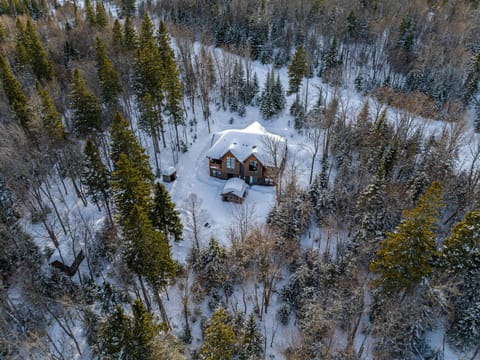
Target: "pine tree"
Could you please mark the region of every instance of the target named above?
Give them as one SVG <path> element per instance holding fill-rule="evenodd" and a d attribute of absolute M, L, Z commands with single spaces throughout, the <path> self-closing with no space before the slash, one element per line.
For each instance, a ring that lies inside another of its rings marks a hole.
<path fill-rule="evenodd" d="M 470 62 L 468 71 L 464 86 L 464 94 L 463 96 L 464 102 L 468 104 L 474 97 L 478 91 L 479 84 L 480 80 L 480 51 L 477 55 L 472 58 Z"/>
<path fill-rule="evenodd" d="M 286 103 L 285 95 L 279 74 L 277 74 L 277 76 L 274 86 L 273 84 L 272 95 L 272 100 L 274 108 L 277 114 L 282 111 L 285 107 Z"/>
<path fill-rule="evenodd" d="M 128 122 L 121 114 L 117 112 L 112 120 L 111 137 L 111 151 L 110 156 L 114 164 L 116 164 L 122 154 L 126 155 L 134 165 L 138 167 L 144 179 L 153 182 L 154 177 L 150 166 L 149 159 L 144 150 L 139 143 L 135 135 L 131 129 Z"/>
<path fill-rule="evenodd" d="M 78 69 L 74 69 L 72 80 L 71 102 L 73 126 L 75 131 L 78 136 L 83 137 L 91 135 L 101 131 L 102 120 L 101 117 L 101 108 L 97 98 L 88 89 L 85 80 Z"/>
<path fill-rule="evenodd" d="M 95 23 L 99 28 L 104 29 L 105 29 L 108 23 L 108 20 L 105 8 L 103 2 L 103 1 L 98 0 L 96 1 L 95 14 Z"/>
<path fill-rule="evenodd" d="M 128 16 L 127 16 L 124 23 L 123 34 L 123 44 L 126 50 L 128 50 L 132 51 L 136 49 L 138 45 L 138 38 L 134 27 L 130 17 Z"/>
<path fill-rule="evenodd" d="M 136 7 L 135 6 L 135 0 L 121 0 L 121 16 L 124 17 L 130 18 L 134 16 L 135 16 Z"/>
<path fill-rule="evenodd" d="M 18 80 L 14 76 L 5 58 L 0 53 L 0 78 L 5 95 L 9 103 L 11 109 L 15 116 L 19 121 L 24 130 L 28 130 L 31 124 L 31 115 L 28 106 L 27 99 Z"/>
<path fill-rule="evenodd" d="M 158 41 L 159 51 L 162 62 L 164 83 L 162 85 L 165 94 L 166 102 L 165 108 L 169 113 L 172 123 L 174 124 L 176 136 L 177 150 L 180 150 L 178 127 L 180 125 L 184 125 L 183 108 L 182 110 L 183 93 L 182 84 L 180 80 L 180 75 L 173 50 L 170 44 L 170 37 L 165 24 L 162 20 L 159 25 L 158 36 Z"/>
<path fill-rule="evenodd" d="M 450 301 L 453 305 L 454 315 L 451 320 L 450 327 L 448 333 L 450 340 L 456 348 L 464 350 L 480 346 L 480 340 L 478 335 L 480 332 L 480 211 L 473 211 L 466 214 L 464 220 L 456 224 L 450 237 L 445 240 L 442 250 L 442 257 L 447 275 L 458 288 L 458 290 L 452 292 Z"/>
<path fill-rule="evenodd" d="M 259 360 L 263 358 L 263 337 L 259 330 L 255 318 L 255 316 L 252 312 L 249 317 L 245 322 L 242 335 L 240 348 L 239 355 L 239 360 Z"/>
<path fill-rule="evenodd" d="M 259 98 L 260 111 L 264 119 L 268 119 L 276 114 L 275 107 L 273 102 L 273 98 L 274 78 L 273 69 L 267 76 L 265 81 L 264 88 Z"/>
<path fill-rule="evenodd" d="M 135 204 L 127 216 L 124 223 L 125 253 L 125 257 L 127 265 L 133 272 L 147 279 L 157 293 L 159 288 L 166 285 L 169 279 L 174 277 L 176 269 L 176 263 L 172 260 L 170 247 L 164 235 L 160 232 L 155 230 L 152 225 L 145 207 Z"/>
<path fill-rule="evenodd" d="M 136 53 L 134 67 L 135 71 L 134 80 L 134 85 L 141 113 L 140 125 L 152 138 L 154 142 L 155 151 L 158 152 L 158 143 L 159 135 L 161 135 L 164 147 L 166 147 L 166 143 L 164 133 L 164 126 L 162 116 L 162 102 L 164 98 L 163 86 L 164 78 L 163 66 L 160 52 L 153 35 L 153 24 L 146 14 L 142 23 L 140 35 L 139 46 Z"/>
<path fill-rule="evenodd" d="M 37 81 L 37 89 L 40 99 L 40 104 L 39 115 L 41 122 L 41 126 L 42 130 L 46 135 L 51 142 L 59 141 L 65 138 L 65 128 L 62 122 L 62 116 L 57 110 L 53 101 L 53 100 L 47 90 L 47 89 L 41 87 L 41 86 Z"/>
<path fill-rule="evenodd" d="M 338 52 L 338 46 L 336 37 L 333 37 L 332 41 L 329 47 L 323 55 L 323 57 L 322 76 L 325 72 L 326 75 L 332 69 L 341 64 L 341 61 Z"/>
<path fill-rule="evenodd" d="M 122 87 L 117 73 L 114 69 L 112 63 L 109 58 L 107 52 L 105 44 L 97 37 L 96 42 L 95 49 L 97 61 L 97 70 L 100 81 L 100 87 L 102 99 L 103 103 L 109 106 L 114 106 L 117 102 L 118 96 L 122 91 Z"/>
<path fill-rule="evenodd" d="M 98 337 L 96 346 L 95 347 L 96 352 L 100 357 L 101 359 L 110 360 L 122 358 L 120 356 L 124 351 L 125 347 L 132 343 L 133 334 L 131 332 L 131 320 L 124 312 L 121 306 L 118 304 L 114 311 L 100 324 Z"/>
<path fill-rule="evenodd" d="M 175 205 L 172 201 L 168 192 L 162 183 L 156 183 L 154 189 L 154 196 L 153 205 L 150 214 L 153 226 L 167 237 L 172 236 L 176 242 L 177 241 L 181 240 L 183 227 L 178 213 L 175 209 Z"/>
<path fill-rule="evenodd" d="M 137 298 L 132 305 L 132 316 L 126 315 L 121 306 L 117 306 L 116 310 L 101 323 L 96 346 L 94 348 L 101 359 L 110 360 L 116 359 L 125 360 L 131 360 L 138 359 L 149 360 L 162 359 L 159 349 L 158 343 L 159 341 L 158 336 L 162 327 L 155 322 L 153 314 L 147 312 L 142 302 Z"/>
<path fill-rule="evenodd" d="M 20 18 L 17 18 L 15 26 L 15 60 L 18 64 L 22 65 L 26 65 L 30 63 L 30 55 L 28 49 L 28 43 L 25 28 Z"/>
<path fill-rule="evenodd" d="M 27 20 L 25 31 L 26 47 L 29 59 L 32 66 L 32 70 L 39 81 L 46 80 L 51 80 L 53 77 L 53 66 L 51 62 L 47 59 L 47 54 L 45 50 L 31 21 Z"/>
<path fill-rule="evenodd" d="M 86 187 L 88 196 L 90 196 L 94 203 L 99 207 L 99 203 L 103 203 L 110 214 L 109 206 L 108 204 L 111 198 L 110 179 L 110 174 L 101 159 L 97 149 L 93 143 L 89 140 L 87 140 L 84 151 L 84 155 L 83 168 L 81 180 Z"/>
<path fill-rule="evenodd" d="M 94 8 L 92 4 L 91 0 L 85 0 L 85 15 L 86 19 L 89 24 L 89 25 L 94 26 L 96 23 L 96 18 Z"/>
<path fill-rule="evenodd" d="M 305 51 L 302 46 L 298 46 L 295 52 L 291 62 L 288 67 L 289 86 L 288 93 L 289 95 L 294 93 L 298 93 L 301 83 L 303 79 L 308 73 L 308 65 L 306 59 L 306 55 Z"/>
<path fill-rule="evenodd" d="M 228 324 L 228 317 L 226 311 L 222 308 L 218 308 L 213 314 L 205 330 L 204 343 L 200 351 L 200 356 L 202 360 L 230 360 L 233 358 L 234 350 L 234 346 L 236 341 L 236 337 L 234 332 L 232 326 Z"/>
<path fill-rule="evenodd" d="M 8 35 L 8 33 L 4 25 L 0 21 L 0 45 L 7 39 Z"/>
<path fill-rule="evenodd" d="M 442 205 L 441 196 L 441 186 L 438 182 L 434 182 L 419 200 L 415 208 L 403 211 L 403 220 L 394 233 L 388 233 L 386 239 L 382 242 L 374 260 L 370 264 L 371 271 L 379 274 L 380 278 L 373 282 L 387 293 L 402 291 L 412 291 L 415 286 L 432 271 L 431 261 L 435 251 L 435 228 L 439 218 L 439 212 Z"/>
<path fill-rule="evenodd" d="M 119 213 L 119 217 L 122 222 L 128 217 L 135 206 L 140 206 L 144 209 L 149 209 L 151 205 L 150 192 L 151 194 L 151 183 L 142 175 L 142 169 L 125 154 L 122 153 L 114 164 L 115 168 L 112 174 L 111 186 L 113 191 L 113 195 L 115 202 L 116 208 Z"/>
<path fill-rule="evenodd" d="M 119 52 L 123 47 L 124 41 L 121 24 L 120 23 L 118 19 L 115 19 L 114 23 L 112 27 L 112 48 L 113 48 L 115 52 Z"/>
<path fill-rule="evenodd" d="M 347 19 L 347 32 L 348 36 L 353 38 L 357 37 L 358 33 L 358 28 L 357 19 L 354 10 L 352 9 L 348 15 L 346 21 Z"/>

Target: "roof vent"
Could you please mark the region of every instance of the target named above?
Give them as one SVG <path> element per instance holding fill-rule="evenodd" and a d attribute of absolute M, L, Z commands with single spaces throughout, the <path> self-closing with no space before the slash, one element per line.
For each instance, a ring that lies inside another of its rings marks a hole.
<path fill-rule="evenodd" d="M 256 149 L 257 147 L 258 146 L 254 145 L 253 144 L 252 149 Z"/>
<path fill-rule="evenodd" d="M 233 145 L 237 145 L 237 141 L 236 143 L 234 140 Z"/>

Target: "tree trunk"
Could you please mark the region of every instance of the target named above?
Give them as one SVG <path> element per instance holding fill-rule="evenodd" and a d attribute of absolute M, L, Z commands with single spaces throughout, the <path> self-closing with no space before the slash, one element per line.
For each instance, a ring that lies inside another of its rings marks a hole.
<path fill-rule="evenodd" d="M 165 323 L 168 329 L 171 330 L 171 328 L 167 314 L 162 300 L 159 294 L 159 290 L 157 285 L 156 284 L 152 284 L 153 292 L 154 292 L 154 296 L 157 302 L 162 318 L 162 319 Z"/>
<path fill-rule="evenodd" d="M 150 313 L 152 310 L 152 308 L 151 303 L 149 298 L 148 293 L 145 286 L 142 278 L 141 275 L 138 275 L 139 280 L 145 303 L 147 307 L 147 309 Z"/>

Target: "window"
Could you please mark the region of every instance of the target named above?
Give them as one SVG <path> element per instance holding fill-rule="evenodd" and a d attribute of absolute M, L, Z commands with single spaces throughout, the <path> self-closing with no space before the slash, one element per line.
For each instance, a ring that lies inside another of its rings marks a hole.
<path fill-rule="evenodd" d="M 264 184 L 267 185 L 273 186 L 273 179 L 269 178 L 265 178 L 264 180 Z"/>
<path fill-rule="evenodd" d="M 211 163 L 216 164 L 221 164 L 222 162 L 222 160 L 220 159 L 210 159 Z"/>
<path fill-rule="evenodd" d="M 212 176 L 217 177 L 222 177 L 222 175 L 221 171 L 214 169 L 212 169 Z"/>
<path fill-rule="evenodd" d="M 232 157 L 227 157 L 227 162 L 226 160 L 227 168 L 232 169 L 236 168 L 235 167 L 235 159 Z"/>
<path fill-rule="evenodd" d="M 257 161 L 253 160 L 251 160 L 249 164 L 249 170 L 252 171 L 257 171 Z"/>

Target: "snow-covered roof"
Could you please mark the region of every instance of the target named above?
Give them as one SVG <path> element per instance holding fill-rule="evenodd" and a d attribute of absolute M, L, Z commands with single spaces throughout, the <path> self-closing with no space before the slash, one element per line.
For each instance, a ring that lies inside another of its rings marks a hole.
<path fill-rule="evenodd" d="M 162 171 L 162 175 L 170 176 L 174 174 L 176 171 L 175 167 L 171 166 L 166 168 Z"/>
<path fill-rule="evenodd" d="M 279 147 L 277 156 L 279 156 L 278 163 L 282 157 L 286 144 L 286 139 L 281 136 L 274 134 L 268 132 L 259 122 L 254 122 L 244 129 L 231 129 L 216 133 L 212 137 L 211 147 L 207 153 L 207 158 L 220 159 L 229 151 L 241 162 L 245 161 L 252 153 L 263 165 L 270 166 L 274 165 L 271 153 L 268 148 L 268 143 L 273 142 L 278 143 Z"/>
<path fill-rule="evenodd" d="M 236 178 L 232 178 L 228 180 L 227 180 L 225 184 L 224 188 L 221 195 L 225 195 L 231 193 L 238 197 L 242 198 L 244 196 L 247 186 L 247 185 L 242 179 Z"/>

